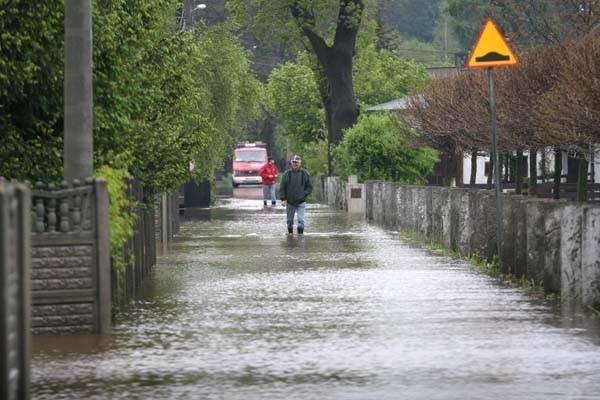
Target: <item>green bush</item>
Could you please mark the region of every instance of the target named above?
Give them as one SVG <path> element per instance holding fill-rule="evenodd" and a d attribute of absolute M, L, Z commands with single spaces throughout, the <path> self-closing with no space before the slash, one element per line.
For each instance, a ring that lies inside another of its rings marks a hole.
<path fill-rule="evenodd" d="M 128 260 L 124 259 L 123 249 L 128 240 L 134 235 L 134 225 L 136 221 L 136 217 L 133 211 L 137 205 L 136 202 L 131 200 L 127 195 L 127 187 L 125 180 L 128 176 L 127 171 L 122 169 L 114 169 L 108 166 L 102 166 L 96 170 L 95 175 L 106 180 L 109 194 L 109 221 L 110 243 L 110 251 L 113 267 L 117 274 L 121 288 L 124 282 L 126 261 L 130 263 L 134 262 L 132 254 Z M 120 298 L 120 292 L 116 295 Z"/>
<path fill-rule="evenodd" d="M 423 183 L 427 174 L 431 171 L 434 164 L 438 159 L 438 152 L 430 148 L 412 146 L 409 141 L 411 130 L 408 126 L 391 115 L 363 115 L 355 126 L 347 131 L 343 140 L 334 151 L 336 174 L 346 179 L 349 175 L 357 175 L 360 181 L 371 180 L 383 180 L 414 184 Z"/>

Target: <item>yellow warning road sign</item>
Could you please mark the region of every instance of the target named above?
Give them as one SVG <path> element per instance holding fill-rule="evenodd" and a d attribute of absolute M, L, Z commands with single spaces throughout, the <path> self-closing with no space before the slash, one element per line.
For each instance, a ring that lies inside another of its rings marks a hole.
<path fill-rule="evenodd" d="M 492 20 L 488 19 L 485 24 L 470 56 L 467 66 L 471 68 L 493 67 L 500 66 L 514 66 L 518 64 L 518 60 L 498 28 Z"/>

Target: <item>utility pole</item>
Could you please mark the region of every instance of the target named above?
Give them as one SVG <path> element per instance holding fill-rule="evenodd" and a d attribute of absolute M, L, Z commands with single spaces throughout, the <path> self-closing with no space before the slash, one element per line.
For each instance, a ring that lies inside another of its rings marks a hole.
<path fill-rule="evenodd" d="M 183 28 L 191 28 L 193 25 L 192 15 L 193 3 L 194 0 L 183 0 Z"/>
<path fill-rule="evenodd" d="M 65 0 L 65 17 L 64 24 L 65 30 L 64 103 L 64 178 L 68 183 L 76 179 L 83 180 L 93 175 L 93 90 L 92 81 L 93 77 L 92 68 L 92 0 Z"/>

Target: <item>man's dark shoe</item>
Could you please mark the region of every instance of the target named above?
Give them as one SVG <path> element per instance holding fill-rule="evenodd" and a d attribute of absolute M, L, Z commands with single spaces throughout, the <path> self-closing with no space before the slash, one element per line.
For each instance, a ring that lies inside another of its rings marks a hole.
<path fill-rule="evenodd" d="M 267 206 L 267 202 L 266 199 L 263 203 L 265 207 Z"/>
<path fill-rule="evenodd" d="M 288 232 L 289 234 L 293 234 L 293 228 L 288 228 Z"/>
<path fill-rule="evenodd" d="M 276 205 L 276 201 L 273 200 L 271 203 L 272 206 L 275 206 Z"/>
<path fill-rule="evenodd" d="M 302 228 L 298 227 L 297 232 L 298 230 L 298 234 L 303 234 L 304 232 L 304 228 Z"/>

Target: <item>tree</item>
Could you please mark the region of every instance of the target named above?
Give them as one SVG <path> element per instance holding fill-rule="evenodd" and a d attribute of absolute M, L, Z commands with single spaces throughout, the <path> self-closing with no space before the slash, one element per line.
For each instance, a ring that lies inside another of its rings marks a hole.
<path fill-rule="evenodd" d="M 299 44 L 309 50 L 315 55 L 318 62 L 317 70 L 319 74 L 318 84 L 325 111 L 329 143 L 336 144 L 342 140 L 344 130 L 355 124 L 358 112 L 353 85 L 353 60 L 355 45 L 365 6 L 364 0 L 281 0 L 277 1 L 267 0 L 234 0 L 229 3 L 229 7 L 237 18 L 244 21 L 249 28 L 261 39 L 266 40 L 274 35 L 277 40 Z M 266 30 L 267 26 L 274 28 Z"/>
<path fill-rule="evenodd" d="M 94 164 L 98 167 L 105 165 L 126 170 L 140 180 L 148 197 L 158 192 L 168 191 L 189 180 L 210 178 L 216 168 L 221 166 L 235 137 L 259 112 L 260 85 L 252 76 L 245 53 L 229 26 L 218 26 L 192 31 L 178 29 L 174 16 L 180 4 L 179 0 L 101 1 L 94 2 Z M 3 40 L 0 46 L 0 159 L 0 175 L 23 180 L 54 182 L 62 180 L 62 102 L 63 52 L 62 41 L 64 5 L 62 0 L 51 0 L 35 7 L 23 0 L 0 0 L 0 27 L 3 33 Z"/>
<path fill-rule="evenodd" d="M 314 72 L 311 68 L 310 54 L 302 53 L 296 63 L 287 63 L 272 71 L 266 90 L 265 101 L 266 110 L 280 121 L 280 133 L 286 136 L 286 142 L 283 146 L 291 146 L 305 155 L 310 154 L 317 158 L 310 172 L 321 173 L 323 142 L 326 138 L 326 131 L 323 105 L 320 99 Z M 363 30 L 357 46 L 354 76 L 357 100 L 361 107 L 366 107 L 393 99 L 403 97 L 421 87 L 427 79 L 427 75 L 422 67 L 407 61 L 386 50 L 377 50 L 374 45 L 375 37 L 366 35 Z"/>
<path fill-rule="evenodd" d="M 345 138 L 335 150 L 336 160 L 341 176 L 345 178 L 349 175 L 354 174 L 358 176 L 360 180 L 388 180 L 398 182 L 415 184 L 424 182 L 426 176 L 431 170 L 434 164 L 438 159 L 438 154 L 434 149 L 412 146 L 409 142 L 409 138 L 412 134 L 410 128 L 392 115 L 384 114 L 380 115 L 362 115 L 358 123 L 346 133 Z"/>
<path fill-rule="evenodd" d="M 386 49 L 377 50 L 374 44 L 375 40 L 364 43 L 357 49 L 357 55 L 355 59 L 355 75 L 354 79 L 356 96 L 359 104 L 363 108 L 382 103 L 395 99 L 401 98 L 417 91 L 427 82 L 428 76 L 423 67 L 405 59 Z"/>
<path fill-rule="evenodd" d="M 414 38 L 424 42 L 431 42 L 433 39 L 435 24 L 440 16 L 440 0 L 423 0 L 416 2 L 413 0 L 388 0 L 386 1 L 381 1 L 382 9 L 387 16 L 391 25 L 395 27 L 402 35 Z"/>
<path fill-rule="evenodd" d="M 447 13 L 453 17 L 452 22 L 453 29 L 466 49 L 471 49 L 475 42 L 484 20 L 488 17 L 492 17 L 504 31 L 514 47 L 524 49 L 543 44 L 558 44 L 585 35 L 600 24 L 600 0 L 573 1 L 568 0 L 448 0 Z"/>
<path fill-rule="evenodd" d="M 489 151 L 489 115 L 485 75 L 480 71 L 469 71 L 456 76 L 443 79 L 434 80 L 417 96 L 413 96 L 409 102 L 409 112 L 407 117 L 416 128 L 418 136 L 414 139 L 416 143 L 432 147 L 442 152 L 448 159 L 448 166 L 445 170 L 444 184 L 449 186 L 453 177 L 459 185 L 462 179 L 461 165 L 464 153 L 469 152 L 475 156 L 482 151 Z M 472 171 L 472 184 L 476 171 Z"/>
<path fill-rule="evenodd" d="M 45 180 L 62 181 L 62 136 L 56 132 L 62 132 L 63 108 L 63 57 L 62 36 L 64 17 L 63 2 L 57 0 L 47 1 L 32 7 L 30 3 L 22 0 L 0 0 L 0 29 L 2 36 L 0 47 L 0 160 L 0 176 L 32 181 Z"/>
<path fill-rule="evenodd" d="M 317 86 L 314 78 L 314 74 L 310 67 L 302 63 L 295 63 L 287 62 L 271 72 L 265 92 L 265 105 L 268 112 L 278 118 L 281 122 L 284 133 L 292 136 L 300 142 L 316 142 L 326 139 L 326 128 L 324 122 L 324 113 Z"/>

